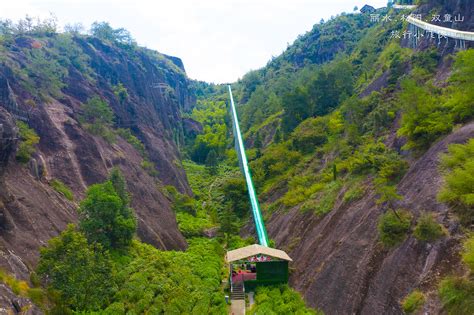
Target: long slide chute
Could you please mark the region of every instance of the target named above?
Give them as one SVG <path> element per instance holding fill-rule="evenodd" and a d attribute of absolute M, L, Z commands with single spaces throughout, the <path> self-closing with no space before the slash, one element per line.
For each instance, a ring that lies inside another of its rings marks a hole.
<path fill-rule="evenodd" d="M 268 247 L 269 243 L 267 233 L 262 216 L 258 200 L 249 168 L 242 136 L 239 125 L 237 113 L 234 102 L 231 87 L 229 84 L 228 89 L 230 97 L 230 109 L 232 118 L 233 130 L 235 141 L 235 145 L 240 167 L 245 179 L 248 191 L 256 230 L 260 245 Z"/>

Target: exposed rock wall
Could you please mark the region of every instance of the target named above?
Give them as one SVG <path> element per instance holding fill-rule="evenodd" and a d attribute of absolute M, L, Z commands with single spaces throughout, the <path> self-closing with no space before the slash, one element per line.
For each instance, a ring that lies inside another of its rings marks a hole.
<path fill-rule="evenodd" d="M 342 192 L 334 209 L 323 218 L 319 218 L 311 213 L 304 213 L 295 208 L 287 213 L 275 213 L 267 223 L 270 237 L 275 240 L 279 248 L 286 249 L 294 261 L 291 266 L 293 270 L 290 279 L 290 284 L 302 293 L 309 305 L 320 308 L 328 314 L 403 314 L 399 301 L 414 289 L 420 287 L 429 291 L 435 286 L 440 276 L 461 268 L 458 255 L 459 249 L 460 226 L 450 218 L 447 207 L 436 201 L 436 195 L 442 181 L 438 169 L 439 154 L 446 151 L 447 146 L 452 143 L 464 143 L 470 138 L 474 138 L 474 122 L 461 128 L 437 143 L 412 165 L 398 186 L 398 190 L 404 198 L 399 206 L 407 209 L 415 215 L 419 215 L 421 211 L 432 211 L 449 230 L 450 236 L 439 240 L 432 244 L 420 242 L 411 236 L 395 249 L 386 250 L 378 242 L 377 221 L 382 212 L 380 206 L 376 205 L 374 193 L 368 189 L 364 198 L 354 203 L 344 204 L 341 200 L 344 192 Z M 441 312 L 436 292 L 429 295 L 425 311 L 432 315 Z"/>
<path fill-rule="evenodd" d="M 37 261 L 40 247 L 63 230 L 67 224 L 77 222 L 76 209 L 88 186 L 105 180 L 111 168 L 115 166 L 119 167 L 127 179 L 138 221 L 138 236 L 144 241 L 163 249 L 184 249 L 187 245 L 179 230 L 169 201 L 163 193 L 163 185 L 175 185 L 182 193 L 191 193 L 184 171 L 181 166 L 178 147 L 183 141 L 183 125 L 180 112 L 191 108 L 195 101 L 181 62 L 178 58 L 166 56 L 144 49 L 139 49 L 132 51 L 91 38 L 74 38 L 74 44 L 81 49 L 92 71 L 89 76 L 70 66 L 60 95 L 39 99 L 30 94 L 11 64 L 15 62 L 26 68 L 30 66 L 25 55 L 29 49 L 36 49 L 26 41 L 22 41 L 22 46 L 15 42 L 6 57 L 9 61 L 0 65 L 0 168 L 0 266 L 22 278 L 28 278 L 28 270 L 33 268 Z M 144 143 L 148 157 L 156 166 L 157 174 L 152 176 L 142 166 L 143 158 L 133 146 L 119 137 L 115 143 L 109 143 L 102 138 L 88 133 L 79 122 L 82 104 L 95 95 L 99 95 L 109 103 L 115 114 L 115 127 L 128 128 Z M 25 120 L 40 135 L 40 142 L 32 159 L 28 165 L 21 165 L 15 159 L 15 146 L 18 136 L 13 118 Z M 48 184 L 53 179 L 59 179 L 72 189 L 76 200 L 70 202 Z M 121 83 L 127 89 L 128 97 L 121 101 L 113 92 L 113 87 Z M 35 106 L 27 106 L 30 99 L 35 101 Z"/>

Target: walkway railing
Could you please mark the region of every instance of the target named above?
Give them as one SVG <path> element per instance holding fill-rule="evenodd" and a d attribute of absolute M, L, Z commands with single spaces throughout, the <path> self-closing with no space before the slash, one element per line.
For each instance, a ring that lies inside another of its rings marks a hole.
<path fill-rule="evenodd" d="M 454 39 L 472 41 L 474 41 L 474 32 L 470 32 L 457 30 L 449 28 L 439 26 L 431 24 L 416 18 L 412 16 L 408 16 L 406 20 L 407 22 L 420 28 L 426 31 L 438 34 L 447 37 Z"/>
<path fill-rule="evenodd" d="M 403 5 L 395 4 L 392 6 L 394 9 L 409 10 L 417 8 L 417 5 Z"/>

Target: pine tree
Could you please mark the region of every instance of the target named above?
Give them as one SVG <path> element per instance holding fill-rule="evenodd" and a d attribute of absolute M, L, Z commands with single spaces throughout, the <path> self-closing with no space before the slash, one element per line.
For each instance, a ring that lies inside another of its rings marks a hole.
<path fill-rule="evenodd" d="M 211 149 L 208 154 L 206 158 L 206 165 L 208 170 L 211 175 L 213 175 L 217 174 L 218 157 L 216 151 L 213 149 Z"/>

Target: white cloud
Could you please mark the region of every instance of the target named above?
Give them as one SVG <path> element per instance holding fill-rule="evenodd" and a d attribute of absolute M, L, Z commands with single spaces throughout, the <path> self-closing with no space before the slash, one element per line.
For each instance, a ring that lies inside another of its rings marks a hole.
<path fill-rule="evenodd" d="M 0 18 L 18 19 L 28 15 L 46 17 L 51 12 L 57 16 L 61 25 L 78 22 L 88 25 L 95 21 L 109 21 L 113 27 L 126 27 L 140 44 L 159 51 L 182 58 L 189 76 L 196 79 L 212 82 L 229 82 L 234 81 L 250 70 L 262 67 L 273 56 L 280 54 L 297 36 L 309 30 L 322 18 L 326 19 L 343 11 L 351 12 L 355 5 L 360 7 L 366 3 L 376 6 L 386 5 L 387 0 L 199 0 L 161 0 L 157 1 L 137 0 L 17 0 L 0 2 Z"/>

